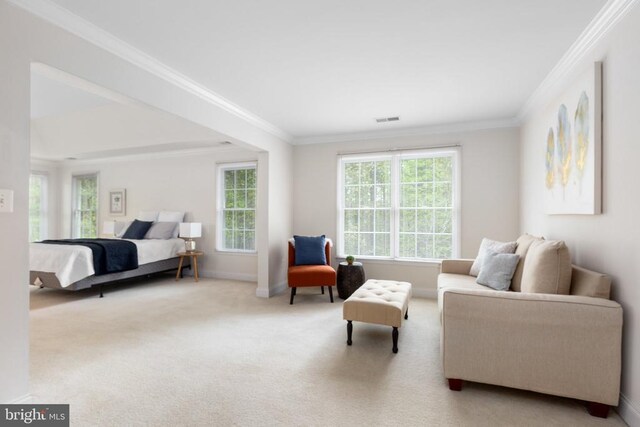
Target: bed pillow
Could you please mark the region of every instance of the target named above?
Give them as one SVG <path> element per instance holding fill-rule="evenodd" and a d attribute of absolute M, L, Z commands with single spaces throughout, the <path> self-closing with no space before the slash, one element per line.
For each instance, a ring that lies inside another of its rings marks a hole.
<path fill-rule="evenodd" d="M 515 252 L 517 244 L 515 241 L 511 242 L 501 242 L 492 240 L 487 238 L 483 238 L 476 258 L 472 265 L 469 275 L 477 277 L 480 272 L 485 254 L 489 252 L 489 251 L 499 253 L 507 253 L 512 254 Z"/>
<path fill-rule="evenodd" d="M 123 238 L 122 237 L 132 222 L 130 221 L 115 221 L 114 229 L 114 233 L 115 237 L 119 238 Z"/>
<path fill-rule="evenodd" d="M 499 291 L 507 291 L 511 285 L 511 281 L 519 261 L 520 257 L 518 254 L 501 254 L 490 251 L 484 255 L 483 264 L 475 282 L 482 285 L 487 286 Z"/>
<path fill-rule="evenodd" d="M 135 239 L 133 240 L 143 239 L 153 223 L 152 221 L 142 221 L 135 219 L 131 224 L 126 231 L 122 237 L 124 239 Z"/>
<path fill-rule="evenodd" d="M 149 221 L 153 222 L 158 220 L 158 212 L 156 211 L 140 211 L 137 217 L 135 218 L 141 221 Z"/>
<path fill-rule="evenodd" d="M 173 211 L 161 211 L 158 216 L 157 222 L 175 222 L 180 223 L 184 221 L 185 212 Z M 172 238 L 177 238 L 179 235 L 179 229 L 177 226 L 173 234 Z"/>
<path fill-rule="evenodd" d="M 146 239 L 170 239 L 174 237 L 174 233 L 178 225 L 178 222 L 154 222 L 151 226 L 144 237 Z"/>
<path fill-rule="evenodd" d="M 294 243 L 295 255 L 295 265 L 323 265 L 327 264 L 326 260 L 325 247 L 326 242 L 325 235 L 319 236 L 294 236 L 295 244 Z"/>

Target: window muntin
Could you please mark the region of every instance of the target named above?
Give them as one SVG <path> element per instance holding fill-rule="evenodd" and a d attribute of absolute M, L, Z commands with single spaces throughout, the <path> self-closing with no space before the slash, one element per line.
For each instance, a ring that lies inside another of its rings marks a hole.
<path fill-rule="evenodd" d="M 217 249 L 221 251 L 242 252 L 252 253 L 256 251 L 256 231 L 257 169 L 255 163 L 242 163 L 242 164 L 219 165 L 218 182 L 218 206 Z"/>
<path fill-rule="evenodd" d="M 352 255 L 369 258 L 420 260 L 450 258 L 458 256 L 459 203 L 458 152 L 454 149 L 442 150 L 424 150 L 385 155 L 381 154 L 343 156 L 340 161 L 339 186 L 339 229 L 338 256 Z"/>
<path fill-rule="evenodd" d="M 48 230 L 48 206 L 47 202 L 48 198 L 48 176 L 43 173 L 31 173 L 29 183 L 29 240 L 33 242 L 43 240 L 47 238 Z"/>
<path fill-rule="evenodd" d="M 89 174 L 85 175 L 79 175 L 73 176 L 73 185 L 72 232 L 72 238 L 96 238 L 98 235 L 98 179 L 97 174 Z"/>

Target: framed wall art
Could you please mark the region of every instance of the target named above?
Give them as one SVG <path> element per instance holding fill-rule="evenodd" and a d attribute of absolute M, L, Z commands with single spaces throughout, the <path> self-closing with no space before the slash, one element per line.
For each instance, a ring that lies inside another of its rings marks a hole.
<path fill-rule="evenodd" d="M 113 216 L 124 216 L 126 213 L 126 189 L 115 189 L 109 191 L 109 214 Z"/>
<path fill-rule="evenodd" d="M 545 137 L 544 163 L 545 171 L 544 183 L 546 190 L 545 210 L 547 214 L 601 214 L 602 208 L 602 62 L 595 62 L 592 68 L 571 82 L 551 108 L 548 119 L 548 126 Z"/>

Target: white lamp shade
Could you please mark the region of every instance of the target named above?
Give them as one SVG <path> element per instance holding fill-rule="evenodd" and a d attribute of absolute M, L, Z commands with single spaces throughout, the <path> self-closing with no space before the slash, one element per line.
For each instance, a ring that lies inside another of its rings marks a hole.
<path fill-rule="evenodd" d="M 180 223 L 179 232 L 180 237 L 192 238 L 196 238 L 201 237 L 201 223 Z"/>
<path fill-rule="evenodd" d="M 113 221 L 104 221 L 103 224 L 102 230 L 103 234 L 110 235 L 114 235 L 115 233 L 115 222 Z"/>

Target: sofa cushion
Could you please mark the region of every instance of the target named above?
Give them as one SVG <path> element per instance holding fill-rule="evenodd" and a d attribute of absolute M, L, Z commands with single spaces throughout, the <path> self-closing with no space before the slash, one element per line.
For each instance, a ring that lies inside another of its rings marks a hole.
<path fill-rule="evenodd" d="M 551 240 L 542 240 L 532 242 L 529 248 L 524 265 L 521 286 L 521 292 L 530 293 L 569 294 L 571 283 L 571 277 L 572 269 L 569 251 L 567 247 L 563 241 Z"/>
<path fill-rule="evenodd" d="M 501 242 L 492 240 L 487 238 L 483 238 L 479 249 L 478 254 L 472 266 L 471 265 L 470 275 L 475 276 L 479 274 L 482 264 L 484 256 L 489 250 L 496 253 L 508 253 L 513 254 L 516 249 L 516 242 Z"/>
<path fill-rule="evenodd" d="M 525 233 L 516 240 L 517 246 L 514 254 L 520 255 L 520 259 L 515 272 L 514 273 L 511 283 L 511 290 L 516 292 L 520 292 L 521 288 L 521 284 L 525 261 L 528 250 L 532 243 L 539 240 L 544 240 L 544 238 L 540 237 L 533 236 Z"/>
<path fill-rule="evenodd" d="M 476 282 L 482 285 L 488 286 L 496 290 L 505 291 L 509 289 L 513 275 L 518 264 L 519 259 L 519 255 L 515 254 L 500 254 L 492 252 L 485 254 L 481 270 L 477 278 Z"/>
<path fill-rule="evenodd" d="M 574 265 L 572 269 L 570 294 L 573 295 L 593 297 L 606 299 L 610 299 L 611 282 L 611 278 L 606 275 L 580 267 Z"/>
<path fill-rule="evenodd" d="M 438 300 L 438 304 L 440 312 L 442 311 L 442 295 L 446 290 L 453 289 L 489 290 L 494 291 L 492 288 L 476 283 L 476 278 L 472 276 L 464 274 L 440 273 L 437 278 Z"/>

